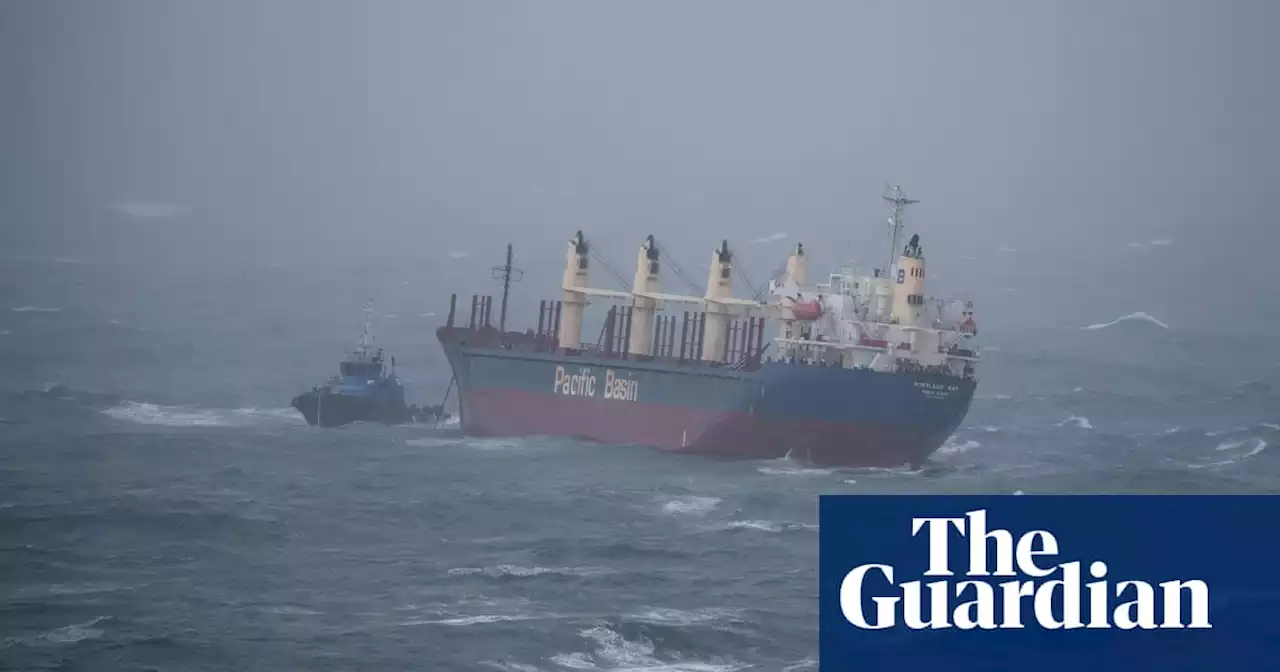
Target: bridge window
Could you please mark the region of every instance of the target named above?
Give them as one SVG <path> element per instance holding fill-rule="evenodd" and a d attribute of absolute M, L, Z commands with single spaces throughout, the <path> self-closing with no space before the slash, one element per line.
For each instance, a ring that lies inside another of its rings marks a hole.
<path fill-rule="evenodd" d="M 588 267 L 588 259 L 585 257 L 580 257 L 578 263 L 578 268 L 585 271 Z"/>
<path fill-rule="evenodd" d="M 657 275 L 659 271 L 659 261 L 649 261 L 649 275 Z"/>
<path fill-rule="evenodd" d="M 727 266 L 723 266 L 720 275 L 721 279 L 729 279 L 731 275 L 731 269 Z"/>

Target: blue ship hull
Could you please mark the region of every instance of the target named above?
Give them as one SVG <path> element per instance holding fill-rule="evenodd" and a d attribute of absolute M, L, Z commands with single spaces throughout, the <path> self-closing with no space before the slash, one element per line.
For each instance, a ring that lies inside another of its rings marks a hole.
<path fill-rule="evenodd" d="M 356 422 L 370 422 L 386 424 L 402 424 L 414 422 L 432 422 L 449 418 L 449 414 L 443 413 L 440 406 L 424 407 L 404 405 L 403 388 L 397 385 L 370 386 L 365 390 L 350 391 L 342 386 L 321 387 L 296 396 L 290 404 L 301 413 L 309 426 L 336 427 Z"/>
<path fill-rule="evenodd" d="M 974 379 L 940 375 L 896 373 L 765 361 L 751 371 L 695 362 L 641 361 L 591 353 L 571 354 L 468 344 L 464 330 L 442 327 L 437 334 L 457 381 L 461 429 L 466 434 L 481 436 L 551 435 L 576 437 L 604 443 L 649 445 L 672 450 L 753 458 L 795 457 L 821 464 L 852 466 L 920 465 L 952 435 L 968 412 L 976 385 Z"/>

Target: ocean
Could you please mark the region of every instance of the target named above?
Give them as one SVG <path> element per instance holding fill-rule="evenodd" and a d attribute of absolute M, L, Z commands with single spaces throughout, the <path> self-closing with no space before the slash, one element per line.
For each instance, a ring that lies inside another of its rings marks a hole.
<path fill-rule="evenodd" d="M 354 426 L 328 431 L 307 427 L 288 405 L 290 397 L 331 374 L 360 331 L 365 293 L 345 286 L 352 274 L 276 264 L 193 270 L 16 254 L 5 259 L 0 304 L 0 669 L 185 670 L 811 670 L 817 668 L 817 496 L 830 493 L 1280 493 L 1278 359 L 1266 336 L 1211 332 L 1136 315 L 1100 315 L 1098 324 L 985 331 L 978 397 L 960 431 L 921 469 L 826 469 L 791 460 L 742 461 L 667 454 L 640 446 L 599 446 L 554 439 L 471 440 L 453 428 Z M 448 299 L 406 282 L 380 282 L 378 333 L 410 386 L 411 403 L 439 403 L 449 374 L 431 337 Z"/>

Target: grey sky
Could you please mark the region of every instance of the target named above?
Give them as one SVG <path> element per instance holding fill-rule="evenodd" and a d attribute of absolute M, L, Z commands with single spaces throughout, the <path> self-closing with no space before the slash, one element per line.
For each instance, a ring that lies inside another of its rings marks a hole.
<path fill-rule="evenodd" d="M 446 264 L 453 249 L 483 260 L 483 272 L 458 269 L 458 281 L 485 281 L 508 239 L 515 242 L 540 296 L 552 296 L 565 239 L 582 227 L 628 278 L 638 242 L 652 231 L 699 282 L 714 242 L 727 235 L 759 282 L 782 260 L 788 242 L 752 245 L 748 241 L 782 231 L 816 249 L 815 271 L 851 255 L 872 263 L 884 257 L 883 185 L 897 181 L 922 202 L 910 212 L 930 256 L 937 293 L 967 291 L 1004 314 L 1055 315 L 1053 292 L 1110 304 L 1078 315 L 1144 309 L 1185 321 L 1209 315 L 1205 302 L 1228 292 L 1223 270 L 1255 292 L 1276 284 L 1265 251 L 1277 244 L 1277 51 L 1271 32 L 1280 22 L 1280 5 L 1271 2 L 1146 0 L 863 2 L 180 2 L 5 2 L 0 9 L 0 143 L 6 239 L 12 244 L 192 256 L 240 255 L 261 260 L 320 259 L 361 252 Z M 174 204 L 191 210 L 172 217 L 140 217 L 108 207 L 123 202 Z M 1262 295 L 1226 296 L 1229 310 L 1257 311 Z M 1087 273 L 1133 284 L 1108 297 Z"/>

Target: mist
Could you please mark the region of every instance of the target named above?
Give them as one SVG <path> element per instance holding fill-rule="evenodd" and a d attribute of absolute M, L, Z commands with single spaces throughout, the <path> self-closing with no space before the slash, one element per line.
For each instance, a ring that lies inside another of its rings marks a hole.
<path fill-rule="evenodd" d="M 200 301 L 351 314 L 372 294 L 396 310 L 444 313 L 449 293 L 498 292 L 490 271 L 510 241 L 526 276 L 513 292 L 512 315 L 529 320 L 539 298 L 555 298 L 565 242 L 580 228 L 624 278 L 630 279 L 636 246 L 651 232 L 697 283 L 703 281 L 712 247 L 726 237 L 754 281 L 762 285 L 797 240 L 814 252 L 813 274 L 852 259 L 872 268 L 888 256 L 883 189 L 897 183 L 919 202 L 907 214 L 930 254 L 930 293 L 971 297 L 991 328 L 1077 327 L 1141 310 L 1184 329 L 1257 329 L 1280 318 L 1276 303 L 1263 298 L 1278 279 L 1269 259 L 1276 244 L 1277 96 L 1269 71 L 1280 56 L 1268 35 L 1280 12 L 1265 2 L 1056 2 L 352 3 L 312 1 L 179 3 L 123 1 L 5 4 L 0 10 L 0 236 L 9 257 L 42 255 L 104 265 L 119 297 L 190 297 L 203 291 Z M 311 270 L 305 309 L 265 271 Z M 43 291 L 40 272 L 8 273 L 13 297 Z M 597 270 L 595 285 L 613 287 L 610 275 Z"/>

